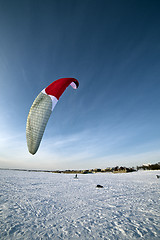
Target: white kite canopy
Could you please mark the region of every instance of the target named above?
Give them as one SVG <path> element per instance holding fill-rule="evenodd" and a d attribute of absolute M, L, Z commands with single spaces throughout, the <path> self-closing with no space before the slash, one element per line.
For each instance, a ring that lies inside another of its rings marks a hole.
<path fill-rule="evenodd" d="M 31 154 L 35 154 L 36 153 L 38 149 L 45 130 L 47 123 L 52 112 L 60 97 L 68 86 L 71 85 L 74 89 L 78 88 L 79 84 L 79 82 L 74 78 L 63 78 L 57 80 L 50 84 L 47 88 L 43 89 L 34 101 L 30 109 L 27 120 L 26 130 L 26 134 L 28 149 Z"/>

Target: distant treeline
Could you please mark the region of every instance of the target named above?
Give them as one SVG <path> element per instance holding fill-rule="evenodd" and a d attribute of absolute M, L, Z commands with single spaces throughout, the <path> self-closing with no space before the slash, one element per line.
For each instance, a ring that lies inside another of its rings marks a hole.
<path fill-rule="evenodd" d="M 136 168 L 133 167 L 129 168 L 121 166 L 121 167 L 118 166 L 111 168 L 110 167 L 103 169 L 98 168 L 86 170 L 52 170 L 36 170 L 18 169 L 1 169 L 4 170 L 15 170 L 19 171 L 36 172 L 41 172 L 58 173 L 75 174 L 89 174 L 101 172 L 102 173 L 108 172 L 117 173 L 125 173 L 132 172 L 140 170 L 160 170 L 160 162 L 159 162 L 155 164 L 145 164 L 141 166 L 137 166 Z"/>
<path fill-rule="evenodd" d="M 115 173 L 118 172 L 132 172 L 137 170 L 134 167 L 130 168 L 123 167 L 121 166 L 122 167 L 115 166 L 117 167 L 110 168 L 100 169 L 100 168 L 85 170 L 68 170 L 60 171 L 58 170 L 53 172 L 57 173 L 61 173 L 74 174 L 87 174 L 98 173 L 102 172 L 100 173 L 111 172 Z"/>
<path fill-rule="evenodd" d="M 58 170 L 53 172 L 58 173 L 72 173 L 76 174 L 78 173 L 83 174 L 87 174 L 100 172 L 103 173 L 107 172 L 118 173 L 123 173 L 134 172 L 142 169 L 145 170 L 160 170 L 160 161 L 159 163 L 153 164 L 149 164 L 135 167 L 131 167 L 129 168 L 121 166 L 122 167 L 117 166 L 112 168 L 109 167 L 104 169 L 96 168 L 97 169 L 83 170 L 68 170 L 60 171 Z"/>
<path fill-rule="evenodd" d="M 137 170 L 142 170 L 140 169 L 145 170 L 160 170 L 160 162 L 155 164 L 150 164 L 139 166 L 137 166 Z"/>

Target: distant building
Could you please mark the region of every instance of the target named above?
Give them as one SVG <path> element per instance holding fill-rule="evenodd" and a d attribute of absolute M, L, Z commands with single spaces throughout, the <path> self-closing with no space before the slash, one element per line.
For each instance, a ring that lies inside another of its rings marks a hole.
<path fill-rule="evenodd" d="M 127 173 L 127 169 L 125 168 L 123 169 L 114 170 L 113 173 Z"/>

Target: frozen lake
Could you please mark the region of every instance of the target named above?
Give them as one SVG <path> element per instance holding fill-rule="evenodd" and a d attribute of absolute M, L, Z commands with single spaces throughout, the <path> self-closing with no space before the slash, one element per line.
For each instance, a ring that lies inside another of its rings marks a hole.
<path fill-rule="evenodd" d="M 104 173 L 83 175 L 79 174 L 78 179 L 74 179 L 74 175 L 33 172 L 27 172 L 0 170 L 0 182 L 1 186 L 0 201 L 1 206 L 0 221 L 0 239 L 56 239 L 54 240 L 63 239 L 67 240 L 79 239 L 83 240 L 90 239 L 118 239 L 143 239 L 147 240 L 156 239 L 160 239 L 160 206 L 159 202 L 160 196 L 160 179 L 156 179 L 156 173 L 160 175 L 160 171 L 142 171 L 131 173 L 114 174 L 110 173 Z M 98 183 L 105 187 L 100 189 L 95 188 Z"/>

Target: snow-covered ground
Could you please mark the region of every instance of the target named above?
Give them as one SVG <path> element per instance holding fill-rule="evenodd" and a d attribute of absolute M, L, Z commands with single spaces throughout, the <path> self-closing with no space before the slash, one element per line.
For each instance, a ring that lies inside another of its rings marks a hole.
<path fill-rule="evenodd" d="M 159 202 L 160 192 L 160 179 L 156 179 L 156 173 L 160 175 L 160 171 L 142 171 L 131 173 L 114 174 L 110 173 L 105 173 L 82 175 L 78 175 L 78 179 L 74 179 L 74 175 L 33 172 L 27 172 L 0 170 L 0 182 L 1 186 L 0 201 L 1 206 L 0 225 L 0 239 L 66 239 L 64 240 L 80 239 L 84 240 L 89 239 L 118 239 L 143 239 L 147 240 L 156 239 L 160 239 L 160 206 Z M 100 189 L 96 188 L 97 183 L 105 187 Z"/>

